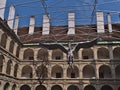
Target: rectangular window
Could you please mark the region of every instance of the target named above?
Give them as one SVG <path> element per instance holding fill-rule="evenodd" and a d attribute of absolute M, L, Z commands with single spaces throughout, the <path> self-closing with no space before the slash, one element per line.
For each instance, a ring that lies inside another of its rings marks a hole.
<path fill-rule="evenodd" d="M 56 78 L 61 78 L 61 73 L 56 73 Z"/>
<path fill-rule="evenodd" d="M 75 73 L 71 73 L 71 78 L 75 78 Z"/>

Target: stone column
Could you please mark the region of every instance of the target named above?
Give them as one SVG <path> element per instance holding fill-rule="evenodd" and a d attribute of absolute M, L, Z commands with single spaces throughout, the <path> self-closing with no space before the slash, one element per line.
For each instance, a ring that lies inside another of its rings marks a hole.
<path fill-rule="evenodd" d="M 5 58 L 5 59 L 3 63 L 2 73 L 6 74 L 7 64 L 7 63 L 9 59 L 6 57 Z"/>
<path fill-rule="evenodd" d="M 112 46 L 109 46 L 109 52 L 110 60 L 113 60 L 113 50 Z"/>
<path fill-rule="evenodd" d="M 52 50 L 48 50 L 48 60 L 52 60 Z"/>
<path fill-rule="evenodd" d="M 94 60 L 98 60 L 97 51 L 97 47 L 94 47 L 93 50 L 94 56 Z"/>
<path fill-rule="evenodd" d="M 107 13 L 107 17 L 108 25 L 108 30 L 111 34 L 112 30 L 112 25 L 111 22 L 112 24 L 111 19 L 110 13 Z"/>
<path fill-rule="evenodd" d="M 1 37 L 3 33 L 1 29 L 0 30 L 0 43 L 1 41 Z"/>
<path fill-rule="evenodd" d="M 34 60 L 37 61 L 38 50 L 36 48 L 34 51 Z"/>
<path fill-rule="evenodd" d="M 14 76 L 14 72 L 15 68 L 14 69 L 15 63 L 13 61 L 13 64 L 11 66 L 11 70 L 10 75 L 13 76 Z"/>
<path fill-rule="evenodd" d="M 111 68 L 112 78 L 115 79 L 116 78 L 115 73 L 115 65 L 112 65 Z"/>
<path fill-rule="evenodd" d="M 1 81 L 0 90 L 3 90 L 5 83 L 5 81 Z"/>
<path fill-rule="evenodd" d="M 11 39 L 12 38 L 8 37 L 6 45 L 6 49 L 9 50 Z"/>
<path fill-rule="evenodd" d="M 97 65 L 96 66 L 96 79 L 99 79 L 99 69 Z"/>
<path fill-rule="evenodd" d="M 19 44 L 15 43 L 14 47 L 13 51 L 14 49 L 13 53 L 16 57 L 16 53 L 18 45 Z"/>
<path fill-rule="evenodd" d="M 67 77 L 67 67 L 66 66 L 68 65 L 64 64 L 63 69 L 63 78 L 66 79 Z"/>
<path fill-rule="evenodd" d="M 82 59 L 82 50 L 81 48 L 78 52 L 79 58 L 81 61 Z"/>
<path fill-rule="evenodd" d="M 51 69 L 52 69 L 50 64 L 49 66 L 48 64 L 48 78 L 51 78 Z"/>
<path fill-rule="evenodd" d="M 83 66 L 79 65 L 79 78 L 82 79 L 83 77 L 82 67 Z"/>
<path fill-rule="evenodd" d="M 17 72 L 17 77 L 20 78 L 21 78 L 22 70 L 23 66 L 19 64 L 19 66 Z"/>

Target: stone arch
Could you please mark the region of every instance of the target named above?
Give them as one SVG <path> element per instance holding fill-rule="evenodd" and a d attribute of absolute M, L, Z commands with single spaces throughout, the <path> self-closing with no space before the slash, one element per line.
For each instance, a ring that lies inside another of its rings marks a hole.
<path fill-rule="evenodd" d="M 32 67 L 27 65 L 23 67 L 22 70 L 22 75 L 20 76 L 28 78 L 32 78 L 33 74 L 32 71 Z"/>
<path fill-rule="evenodd" d="M 91 65 L 86 65 L 85 67 L 84 65 L 83 72 L 83 77 L 86 78 L 95 78 L 95 70 L 93 66 Z"/>
<path fill-rule="evenodd" d="M 63 76 L 63 70 L 61 66 L 57 65 L 56 65 L 52 67 L 51 76 L 57 78 L 62 78 Z"/>
<path fill-rule="evenodd" d="M 16 57 L 19 57 L 20 50 L 20 46 L 17 46 L 16 55 Z"/>
<path fill-rule="evenodd" d="M 67 70 L 67 77 L 71 78 L 75 78 L 79 77 L 79 70 L 77 66 L 72 66 L 74 67 L 69 66 Z"/>
<path fill-rule="evenodd" d="M 85 59 L 93 59 L 94 54 L 93 56 L 93 50 L 89 48 L 85 48 L 87 49 L 83 49 L 82 52 L 82 58 Z"/>
<path fill-rule="evenodd" d="M 99 78 L 111 78 L 112 76 L 110 67 L 106 65 L 102 65 L 101 67 L 100 65 L 99 72 Z"/>
<path fill-rule="evenodd" d="M 14 50 L 14 48 L 15 42 L 12 40 L 10 42 L 9 50 L 12 54 Z"/>
<path fill-rule="evenodd" d="M 47 90 L 45 86 L 41 85 L 39 85 L 34 89 L 37 90 Z"/>
<path fill-rule="evenodd" d="M 61 86 L 57 85 L 53 85 L 55 86 L 52 86 L 51 90 L 63 90 Z"/>
<path fill-rule="evenodd" d="M 30 86 L 26 85 L 22 85 L 20 88 L 20 90 L 31 90 Z"/>
<path fill-rule="evenodd" d="M 37 58 L 39 60 L 48 60 L 48 51 L 45 49 L 41 49 L 38 51 Z"/>
<path fill-rule="evenodd" d="M 99 48 L 97 52 L 98 55 L 98 59 L 109 59 L 109 50 L 106 48 L 100 47 L 102 48 Z"/>
<path fill-rule="evenodd" d="M 79 90 L 79 88 L 78 87 L 74 85 L 70 85 L 67 89 L 68 90 Z"/>
<path fill-rule="evenodd" d="M 101 90 L 113 90 L 111 86 L 107 85 L 105 85 L 101 87 Z"/>
<path fill-rule="evenodd" d="M 114 59 L 120 59 L 120 47 L 116 47 L 113 51 L 113 55 Z"/>
<path fill-rule="evenodd" d="M 96 90 L 94 86 L 90 85 L 88 85 L 83 89 L 86 90 Z"/>
<path fill-rule="evenodd" d="M 3 55 L 0 55 L 0 72 L 2 72 L 4 60 L 5 59 Z"/>
<path fill-rule="evenodd" d="M 34 51 L 31 49 L 26 49 L 24 52 L 24 58 L 23 56 L 24 60 L 34 60 Z"/>
<path fill-rule="evenodd" d="M 115 68 L 115 72 L 116 78 L 120 78 L 120 65 L 119 65 Z"/>
<path fill-rule="evenodd" d="M 17 77 L 18 65 L 19 64 L 15 64 L 14 69 L 14 77 Z"/>
<path fill-rule="evenodd" d="M 6 74 L 10 75 L 11 71 L 12 61 L 10 59 L 7 63 Z"/>
<path fill-rule="evenodd" d="M 4 33 L 3 35 L 2 33 L 0 45 L 4 48 L 6 48 L 7 39 L 7 35 Z"/>
<path fill-rule="evenodd" d="M 16 84 L 15 83 L 12 87 L 12 90 L 16 90 Z"/>
<path fill-rule="evenodd" d="M 59 49 L 55 49 L 57 50 L 53 50 L 52 53 L 52 59 L 59 60 L 63 59 L 63 52 Z"/>
<path fill-rule="evenodd" d="M 10 84 L 8 83 L 7 82 L 4 86 L 4 89 L 2 90 L 9 90 L 9 88 Z"/>

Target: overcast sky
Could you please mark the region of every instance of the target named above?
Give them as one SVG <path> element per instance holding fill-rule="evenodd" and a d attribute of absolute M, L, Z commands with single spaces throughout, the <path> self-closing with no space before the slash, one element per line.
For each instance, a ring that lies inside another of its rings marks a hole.
<path fill-rule="evenodd" d="M 92 15 L 92 11 L 93 12 L 95 7 L 94 0 L 45 0 L 45 3 L 40 2 L 43 0 L 8 0 L 7 5 L 9 7 L 11 4 L 15 6 L 16 14 L 19 14 L 21 18 L 20 17 L 20 21 L 19 26 L 28 26 L 29 24 L 29 20 L 30 16 L 35 16 L 36 22 L 36 26 L 41 26 L 43 19 L 42 21 L 43 16 L 46 12 L 50 14 L 50 18 L 52 26 L 53 25 L 67 25 L 67 16 L 68 12 L 74 12 L 76 17 L 76 21 L 75 19 L 76 24 L 90 24 L 95 23 L 95 15 Z M 104 12 L 104 15 L 106 15 L 109 11 L 112 16 L 112 22 L 115 23 L 120 22 L 119 14 L 120 12 L 120 0 L 96 0 L 97 2 L 96 6 L 96 10 L 100 10 Z M 6 9 L 6 13 L 5 16 L 7 20 L 9 8 L 7 8 Z M 43 7 L 44 4 L 44 9 Z M 92 20 L 93 18 L 93 22 Z M 106 20 L 105 21 L 106 23 Z"/>

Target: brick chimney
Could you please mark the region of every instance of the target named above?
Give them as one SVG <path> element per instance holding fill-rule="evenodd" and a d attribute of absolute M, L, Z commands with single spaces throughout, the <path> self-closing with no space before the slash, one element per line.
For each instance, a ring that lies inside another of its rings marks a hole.
<path fill-rule="evenodd" d="M 112 32 L 112 28 L 111 17 L 110 13 L 107 13 L 107 17 L 108 27 L 108 32 Z"/>
<path fill-rule="evenodd" d="M 19 15 L 16 15 L 14 25 L 14 31 L 17 36 L 18 27 L 19 23 Z"/>
<path fill-rule="evenodd" d="M 29 34 L 33 34 L 34 32 L 35 23 L 35 19 L 34 16 L 31 16 L 30 19 L 29 30 Z"/>

